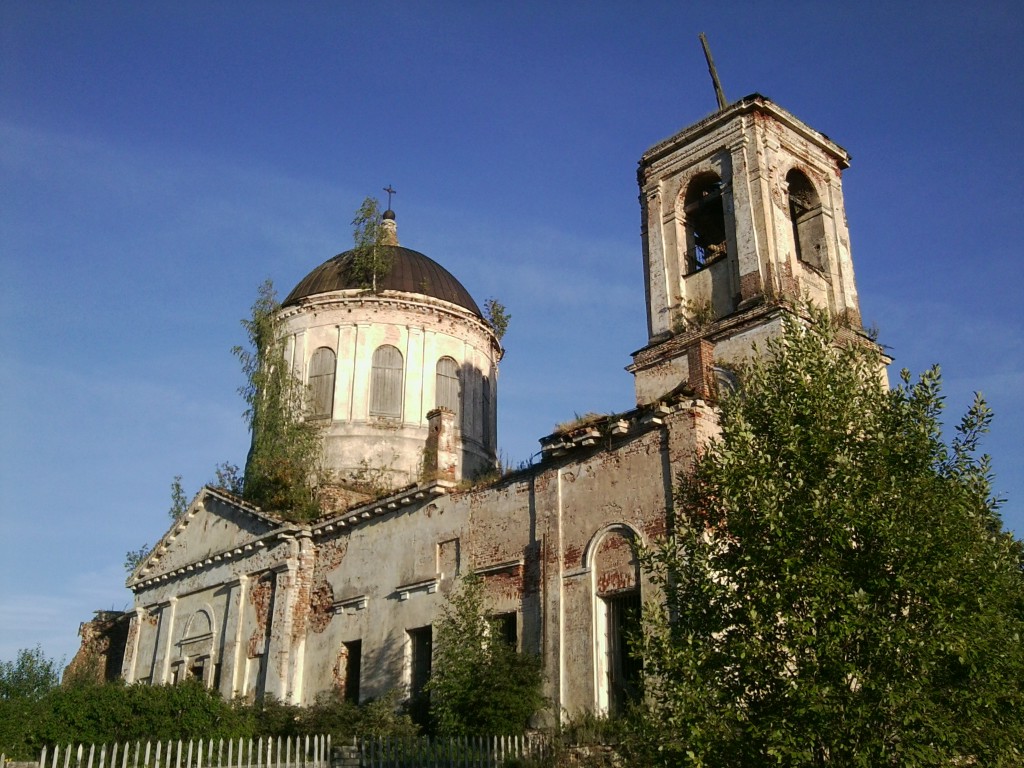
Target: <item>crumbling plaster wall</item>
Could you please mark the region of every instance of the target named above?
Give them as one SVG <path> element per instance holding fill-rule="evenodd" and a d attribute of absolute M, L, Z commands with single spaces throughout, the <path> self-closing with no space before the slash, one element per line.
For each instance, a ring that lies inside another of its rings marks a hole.
<path fill-rule="evenodd" d="M 157 684 L 174 681 L 176 666 L 181 665 L 176 679 L 187 673 L 189 663 L 197 654 L 205 658 L 204 681 L 212 687 L 219 664 L 219 688 L 225 696 L 248 696 L 265 691 L 285 699 L 301 687 L 301 646 L 305 638 L 303 620 L 299 617 L 303 631 L 297 635 L 290 626 L 298 605 L 309 607 L 309 595 L 302 588 L 313 559 L 302 536 L 284 530 L 239 546 L 237 557 L 199 559 L 153 583 L 136 587 L 136 608 L 129 634 L 122 676 L 129 682 L 142 680 Z M 191 618 L 205 612 L 212 629 L 208 643 L 183 642 L 193 638 L 184 636 Z"/>
<path fill-rule="evenodd" d="M 305 526 L 284 523 L 259 537 L 236 528 L 241 538 L 232 550 L 227 526 L 196 524 L 219 538 L 201 551 L 213 554 L 135 584 L 136 608 L 128 638 L 123 674 L 128 681 L 170 682 L 200 668 L 208 686 L 217 682 L 224 695 L 250 697 L 264 692 L 293 703 L 312 703 L 319 694 L 344 686 L 345 644 L 358 640 L 362 648 L 360 694 L 363 700 L 406 689 L 410 676 L 410 630 L 435 625 L 459 576 L 471 570 L 483 576 L 488 609 L 495 614 L 514 612 L 520 648 L 541 655 L 553 718 L 606 706 L 607 690 L 602 600 L 628 590 L 651 596 L 633 558 L 632 543 L 645 543 L 664 532 L 676 475 L 691 463 L 698 445 L 714 433 L 714 412 L 700 400 L 665 409 L 635 412 L 626 429 L 568 449 L 495 485 L 438 495 L 415 490 Z M 191 618 L 201 614 L 197 627 L 209 626 L 209 632 L 187 630 Z"/>
<path fill-rule="evenodd" d="M 120 677 L 126 645 L 130 637 L 130 614 L 116 611 L 97 611 L 94 619 L 81 624 L 79 630 L 81 645 L 75 656 L 64 670 L 63 680 L 89 680 L 96 683 L 112 680 Z"/>
<path fill-rule="evenodd" d="M 408 630 L 436 623 L 458 574 L 472 570 L 483 576 L 489 609 L 495 613 L 516 612 L 521 648 L 543 656 L 547 693 L 558 714 L 595 709 L 602 681 L 598 678 L 596 600 L 623 589 L 650 589 L 627 574 L 633 554 L 613 553 L 626 539 L 644 543 L 663 532 L 676 474 L 691 462 L 698 442 L 713 433 L 713 415 L 707 406 L 695 405 L 679 409 L 659 425 L 636 426 L 635 432 L 538 467 L 491 487 L 446 495 L 350 526 L 315 535 L 316 556 L 306 637 L 304 702 L 312 702 L 319 693 L 342 685 L 344 643 L 360 640 L 363 648 L 361 697 L 370 699 L 407 684 L 409 669 Z M 593 565 L 603 543 L 606 568 L 600 575 Z"/>

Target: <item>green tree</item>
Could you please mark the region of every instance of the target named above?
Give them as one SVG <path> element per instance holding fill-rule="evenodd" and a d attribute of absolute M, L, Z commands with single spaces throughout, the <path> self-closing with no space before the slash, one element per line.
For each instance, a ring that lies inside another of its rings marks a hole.
<path fill-rule="evenodd" d="M 171 504 L 168 513 L 172 521 L 177 520 L 185 514 L 188 508 L 188 500 L 183 488 L 181 475 L 176 475 L 173 480 L 171 486 Z"/>
<path fill-rule="evenodd" d="M 490 298 L 485 301 L 485 319 L 491 327 L 496 337 L 500 341 L 506 333 L 512 316 L 507 311 L 505 306 L 495 298 Z"/>
<path fill-rule="evenodd" d="M 233 494 L 240 496 L 243 491 L 243 478 L 238 466 L 229 462 L 223 462 L 216 465 L 215 470 L 215 478 L 210 484 L 215 487 L 223 489 Z"/>
<path fill-rule="evenodd" d="M 151 550 L 148 543 L 135 550 L 130 550 L 126 552 L 123 566 L 127 574 L 132 574 L 136 569 L 146 558 Z"/>
<path fill-rule="evenodd" d="M 810 324 L 790 317 L 781 336 L 741 373 L 741 390 L 725 398 L 721 408 L 721 432 L 681 480 L 668 536 L 643 554 L 643 564 L 665 599 L 647 606 L 642 643 L 646 699 L 631 738 L 635 762 L 675 766 L 844 766 L 1021 765 L 1024 760 L 1024 592 L 1020 543 L 1003 531 L 990 490 L 989 459 L 976 451 L 992 415 L 978 396 L 948 445 L 942 438 L 940 380 L 937 368 L 888 390 L 878 375 L 883 361 L 874 344 L 837 341 L 837 328 L 812 307 Z"/>
<path fill-rule="evenodd" d="M 45 656 L 40 646 L 30 649 L 20 649 L 14 661 L 0 661 L 0 751 L 15 759 L 38 759 L 36 732 L 47 711 L 46 698 L 55 692 L 59 692 L 59 663 Z"/>
<path fill-rule="evenodd" d="M 241 362 L 246 383 L 240 390 L 248 406 L 245 414 L 251 430 L 251 445 L 245 469 L 242 493 L 244 498 L 268 510 L 296 520 L 310 519 L 318 514 L 319 508 L 314 492 L 322 452 L 321 431 L 314 421 L 307 419 L 308 401 L 306 388 L 298 377 L 293 374 L 286 360 L 278 303 L 272 283 L 268 280 L 261 285 L 249 319 L 243 320 L 250 342 L 249 347 L 235 347 L 233 351 Z"/>
<path fill-rule="evenodd" d="M 385 247 L 385 231 L 382 225 L 382 216 L 377 199 L 370 197 L 366 197 L 352 220 L 354 244 L 349 270 L 351 275 L 360 286 L 376 292 L 378 280 L 390 271 L 392 262 L 391 252 Z"/>
<path fill-rule="evenodd" d="M 58 686 L 60 677 L 58 663 L 44 654 L 39 645 L 31 649 L 19 649 L 15 661 L 0 661 L 0 700 L 22 699 L 31 700 L 38 700 L 51 690 Z"/>
<path fill-rule="evenodd" d="M 528 719 L 543 706 L 540 658 L 520 652 L 502 638 L 500 627 L 484 613 L 483 581 L 472 573 L 463 578 L 458 590 L 450 596 L 437 625 L 431 678 L 426 687 L 430 700 L 431 721 L 438 734 L 449 736 L 486 735 L 520 733 L 526 727 Z"/>

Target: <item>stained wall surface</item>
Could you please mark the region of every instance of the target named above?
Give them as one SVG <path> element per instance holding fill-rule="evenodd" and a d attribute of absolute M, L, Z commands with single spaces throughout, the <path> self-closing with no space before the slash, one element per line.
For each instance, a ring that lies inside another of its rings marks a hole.
<path fill-rule="evenodd" d="M 510 615 L 521 650 L 542 656 L 552 717 L 584 710 L 604 710 L 610 705 L 607 601 L 625 593 L 644 595 L 647 590 L 636 565 L 634 547 L 663 532 L 675 475 L 691 462 L 696 445 L 714 432 L 714 413 L 703 403 L 688 401 L 655 418 L 640 410 L 619 421 L 619 434 L 612 435 L 607 424 L 583 427 L 577 445 L 494 485 L 461 492 L 442 485 L 426 485 L 303 527 L 252 513 L 221 491 L 204 488 L 176 528 L 161 559 L 144 567 L 133 584 L 137 604 L 124 665 L 124 678 L 160 683 L 198 676 L 230 697 L 270 693 L 294 703 L 312 703 L 318 694 L 335 689 L 345 693 L 348 655 L 357 640 L 361 652 L 359 696 L 363 701 L 396 690 L 406 694 L 411 681 L 411 631 L 434 625 L 459 578 L 471 571 L 483 576 L 488 609 L 495 615 Z M 187 558 L 190 529 L 206 533 L 200 559 Z M 253 518 L 264 530 L 230 530 L 226 521 Z M 587 441 L 595 432 L 603 436 L 598 444 Z"/>

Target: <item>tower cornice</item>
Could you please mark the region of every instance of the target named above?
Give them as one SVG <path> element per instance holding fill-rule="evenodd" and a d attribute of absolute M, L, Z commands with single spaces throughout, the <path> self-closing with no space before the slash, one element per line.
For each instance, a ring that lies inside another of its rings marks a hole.
<path fill-rule="evenodd" d="M 711 133 L 741 116 L 753 113 L 771 117 L 834 158 L 842 170 L 850 166 L 850 154 L 826 135 L 811 128 L 792 114 L 762 95 L 756 93 L 745 97 L 649 148 L 642 156 L 639 163 L 640 168 L 648 167 L 676 151 L 682 146 L 694 144 L 702 135 Z"/>

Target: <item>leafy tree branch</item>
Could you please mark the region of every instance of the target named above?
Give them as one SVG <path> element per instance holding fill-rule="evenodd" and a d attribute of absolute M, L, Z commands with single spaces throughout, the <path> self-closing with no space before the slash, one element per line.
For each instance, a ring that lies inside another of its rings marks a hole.
<path fill-rule="evenodd" d="M 500 625 L 485 613 L 483 580 L 470 573 L 462 579 L 457 590 L 450 596 L 437 625 L 432 673 L 427 688 L 430 699 L 431 720 L 438 734 L 450 736 L 485 735 L 521 733 L 530 717 L 543 706 L 540 658 L 519 652 L 502 637 Z"/>
<path fill-rule="evenodd" d="M 914 383 L 907 372 L 892 391 L 880 380 L 881 357 L 874 345 L 837 343 L 837 329 L 824 314 L 812 309 L 809 324 L 790 317 L 781 336 L 742 372 L 742 388 L 723 400 L 720 435 L 680 480 L 670 535 L 644 552 L 643 565 L 663 597 L 646 611 L 643 645 L 646 703 L 632 735 L 636 764 L 713 767 L 758 765 L 845 766 L 1020 765 L 1024 759 L 1024 579 L 1021 572 L 1021 543 L 1001 530 L 987 457 L 976 453 L 992 414 L 979 396 L 949 443 L 944 442 L 939 418 L 943 405 L 938 368 L 927 371 Z"/>
<path fill-rule="evenodd" d="M 349 269 L 352 277 L 358 284 L 375 292 L 378 290 L 378 280 L 390 271 L 392 262 L 391 253 L 385 246 L 385 231 L 382 225 L 382 216 L 377 199 L 370 197 L 366 197 L 352 220 L 354 245 Z"/>
<path fill-rule="evenodd" d="M 235 347 L 233 352 L 239 358 L 246 381 L 240 392 L 248 405 L 245 415 L 251 429 L 251 445 L 245 468 L 242 492 L 244 498 L 268 510 L 296 520 L 310 519 L 318 514 L 319 508 L 314 492 L 319 474 L 322 451 L 321 430 L 313 420 L 307 419 L 308 401 L 306 387 L 292 371 L 285 357 L 285 346 L 276 293 L 269 279 L 261 285 L 249 319 L 242 321 L 250 339 L 248 347 Z M 233 480 L 229 472 L 223 479 L 229 483 Z"/>
<path fill-rule="evenodd" d="M 484 312 L 486 320 L 493 330 L 496 337 L 500 342 L 507 331 L 512 316 L 507 312 L 506 308 L 501 302 L 494 298 L 490 298 L 485 301 Z"/>

